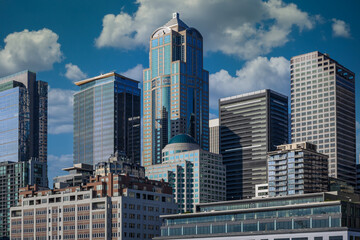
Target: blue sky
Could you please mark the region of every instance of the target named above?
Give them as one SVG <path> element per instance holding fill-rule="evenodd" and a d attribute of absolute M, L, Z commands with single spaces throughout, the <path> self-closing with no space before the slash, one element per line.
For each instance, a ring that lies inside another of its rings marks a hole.
<path fill-rule="evenodd" d="M 110 1 L 102 2 L 93 0 L 81 1 L 57 0 L 36 0 L 30 1 L 0 0 L 0 77 L 26 69 L 36 71 L 38 79 L 49 82 L 49 132 L 48 145 L 49 179 L 64 172 L 60 169 L 72 164 L 72 93 L 78 89 L 72 82 L 112 71 L 125 74 L 138 80 L 142 80 L 142 69 L 149 67 L 148 43 L 151 32 L 167 22 L 175 11 L 180 12 L 180 17 L 187 25 L 195 27 L 204 35 L 204 68 L 210 72 L 210 106 L 211 117 L 217 116 L 217 98 L 224 97 L 265 88 L 271 88 L 289 96 L 289 60 L 293 56 L 313 51 L 326 52 L 333 58 L 357 74 L 360 72 L 360 29 L 358 25 L 360 18 L 357 11 L 360 7 L 360 2 L 355 0 L 342 2 L 325 0 L 284 1 L 238 0 L 219 1 L 197 0 L 171 1 L 166 0 Z M 357 128 L 359 133 L 360 109 L 360 94 L 357 92 Z M 355 86 L 359 93 L 359 78 Z"/>

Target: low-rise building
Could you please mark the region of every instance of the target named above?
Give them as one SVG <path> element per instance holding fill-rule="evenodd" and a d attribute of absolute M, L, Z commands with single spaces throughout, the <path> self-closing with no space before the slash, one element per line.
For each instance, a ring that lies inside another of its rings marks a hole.
<path fill-rule="evenodd" d="M 119 153 L 118 151 L 106 161 L 100 162 L 95 165 L 95 175 L 105 176 L 109 173 L 116 174 L 128 174 L 131 176 L 142 178 L 145 178 L 145 168 L 140 165 L 136 163 L 130 158 L 125 155 L 125 153 L 121 152 Z"/>
<path fill-rule="evenodd" d="M 201 203 L 223 201 L 226 199 L 226 171 L 225 167 L 222 163 L 222 159 L 221 155 L 202 150 L 192 137 L 186 134 L 181 134 L 172 138 L 163 150 L 162 155 L 163 159 L 161 164 L 153 165 L 146 167 L 146 175 L 149 179 L 160 180 L 164 179 L 173 189 L 175 200 L 178 204 L 179 212 L 193 212 L 195 208 L 195 204 Z"/>
<path fill-rule="evenodd" d="M 316 145 L 306 142 L 299 142 L 301 143 L 296 143 L 277 146 L 277 151 L 268 152 L 268 173 L 269 195 L 271 197 L 282 195 L 289 195 L 309 193 L 320 192 L 324 192 L 328 191 L 328 156 L 317 152 L 316 149 Z"/>
<path fill-rule="evenodd" d="M 216 240 L 262 240 L 260 239 L 274 240 L 355 240 L 360 238 L 360 205 L 359 196 L 343 196 L 334 192 L 317 193 L 293 195 L 263 198 L 248 200 L 240 200 L 214 203 L 198 204 L 196 213 L 170 215 L 162 216 L 164 219 L 164 224 L 161 228 L 161 237 L 154 239 L 197 239 L 205 240 L 209 239 Z"/>
<path fill-rule="evenodd" d="M 69 173 L 66 175 L 58 176 L 53 178 L 53 187 L 58 189 L 61 188 L 79 186 L 84 185 L 89 182 L 90 178 L 93 174 L 93 166 L 88 164 L 82 163 L 76 163 L 78 164 L 74 164 L 72 167 L 64 168 L 61 170 L 66 171 Z"/>
<path fill-rule="evenodd" d="M 156 181 L 124 175 L 115 175 L 110 173 L 106 176 L 99 176 L 91 177 L 89 182 L 85 185 L 51 190 L 42 190 L 36 186 L 28 186 L 20 190 L 20 198 L 18 206 L 11 208 L 11 239 L 15 240 L 26 239 L 37 239 L 42 240 L 57 239 L 150 239 L 160 235 L 160 228 L 161 224 L 160 215 L 177 213 L 177 207 L 173 199 L 171 186 L 163 181 Z"/>

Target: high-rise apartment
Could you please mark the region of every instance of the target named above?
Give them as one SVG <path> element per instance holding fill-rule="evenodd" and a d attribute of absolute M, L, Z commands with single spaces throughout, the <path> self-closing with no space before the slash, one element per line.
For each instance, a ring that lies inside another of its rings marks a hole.
<path fill-rule="evenodd" d="M 213 119 L 209 121 L 209 151 L 215 153 L 219 154 L 219 150 L 220 148 L 219 143 L 220 135 L 219 137 L 220 132 L 219 125 L 219 119 L 217 118 L 218 119 Z"/>
<path fill-rule="evenodd" d="M 123 152 L 136 163 L 140 163 L 140 127 L 139 123 L 140 111 L 140 89 L 137 87 L 139 82 L 113 72 L 105 74 L 74 83 L 81 88 L 74 96 L 74 163 L 84 163 L 94 165 L 99 162 L 107 161 L 116 151 Z"/>
<path fill-rule="evenodd" d="M 18 199 L 18 189 L 31 183 L 46 186 L 48 185 L 47 176 L 47 99 L 48 87 L 46 82 L 36 80 L 36 74 L 29 71 L 23 71 L 12 75 L 0 78 L 0 203 L 0 238 L 7 239 L 10 234 L 10 207 L 15 205 Z"/>
<path fill-rule="evenodd" d="M 302 142 L 300 143 L 295 143 L 283 145 L 279 145 L 276 150 L 268 153 L 268 174 L 269 196 L 271 197 L 285 195 L 303 194 L 307 193 L 322 192 L 328 191 L 328 156 L 317 152 L 316 149 L 316 145 L 306 142 Z"/>
<path fill-rule="evenodd" d="M 205 150 L 209 150 L 209 134 L 208 130 L 209 108 L 209 91 L 208 72 L 203 69 L 203 38 L 199 31 L 194 28 L 188 26 L 180 19 L 178 13 L 174 13 L 172 19 L 163 26 L 155 30 L 150 37 L 150 64 L 149 68 L 144 70 L 143 89 L 143 166 L 161 163 L 162 159 L 161 152 L 171 138 L 182 133 L 186 133 L 192 136 L 201 147 Z"/>
<path fill-rule="evenodd" d="M 255 185 L 259 184 L 263 184 L 267 182 L 267 152 L 275 150 L 276 146 L 287 143 L 288 137 L 288 98 L 285 96 L 274 91 L 268 89 L 225 98 L 219 99 L 220 137 L 220 152 L 223 157 L 223 162 L 226 166 L 227 186 L 227 200 L 235 199 L 250 198 L 255 196 Z"/>
<path fill-rule="evenodd" d="M 291 58 L 291 137 L 293 142 L 307 141 L 317 145 L 319 152 L 329 156 L 329 175 L 338 179 L 346 181 L 350 185 L 355 186 L 356 178 L 356 134 L 355 111 L 355 74 L 351 71 L 337 62 L 328 55 L 316 51 L 309 53 L 297 56 Z"/>

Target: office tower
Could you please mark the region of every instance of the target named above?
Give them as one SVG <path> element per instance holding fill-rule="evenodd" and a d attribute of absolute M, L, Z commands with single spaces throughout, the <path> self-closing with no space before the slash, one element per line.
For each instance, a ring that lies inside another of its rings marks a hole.
<path fill-rule="evenodd" d="M 30 183 L 36 183 L 43 186 L 48 184 L 46 167 L 47 161 L 47 82 L 36 81 L 36 74 L 29 71 L 23 71 L 0 79 L 0 164 L 0 235 L 6 240 L 10 234 L 10 223 L 9 221 L 10 207 L 15 205 L 17 201 L 19 188 L 25 186 Z M 41 176 L 38 177 L 37 170 Z"/>
<path fill-rule="evenodd" d="M 18 206 L 11 208 L 11 239 L 66 239 L 70 240 L 81 239 L 152 239 L 160 235 L 160 227 L 162 223 L 160 215 L 177 213 L 177 208 L 174 202 L 171 189 L 167 183 L 123 175 L 108 174 L 102 177 L 98 176 L 90 178 L 90 182 L 84 186 L 74 187 L 68 187 L 61 189 L 41 189 L 36 186 L 28 186 L 22 189 Z"/>
<path fill-rule="evenodd" d="M 326 192 L 328 189 L 328 156 L 317 152 L 316 149 L 316 145 L 306 142 L 299 143 L 295 143 L 284 145 L 279 145 L 276 150 L 268 153 L 268 174 L 269 196 L 271 197 L 283 195 L 289 195 L 310 193 L 319 192 Z"/>
<path fill-rule="evenodd" d="M 226 197 L 226 171 L 225 167 L 222 163 L 222 159 L 221 155 L 202 150 L 192 137 L 186 134 L 179 134 L 171 139 L 162 152 L 163 159 L 161 164 L 154 165 L 146 167 L 146 175 L 149 179 L 158 180 L 164 179 L 173 189 L 173 194 L 178 205 L 179 212 L 194 212 L 196 204 L 209 202 L 224 201 Z"/>
<path fill-rule="evenodd" d="M 227 174 L 227 200 L 235 199 L 250 198 L 255 196 L 255 185 L 259 184 L 263 184 L 267 182 L 267 152 L 275 150 L 276 146 L 287 143 L 288 135 L 288 98 L 285 96 L 274 91 L 268 89 L 225 98 L 219 99 L 220 137 L 220 152 L 223 157 L 223 162 L 226 166 Z"/>
<path fill-rule="evenodd" d="M 355 187 L 356 177 L 356 135 L 355 112 L 355 74 L 348 69 L 329 57 L 330 56 L 316 51 L 309 53 L 297 56 L 291 58 L 291 137 L 293 142 L 307 141 L 317 145 L 319 152 L 329 156 L 329 176 L 343 180 Z"/>
<path fill-rule="evenodd" d="M 199 204 L 196 213 L 182 214 L 175 214 L 162 216 L 164 224 L 161 227 L 161 237 L 155 239 L 162 240 L 168 239 L 217 240 L 231 239 L 242 240 L 259 240 L 263 239 L 274 240 L 355 240 L 360 237 L 360 215 L 355 213 L 360 211 L 360 204 L 354 195 L 340 195 L 333 192 L 327 193 L 316 193 L 274 197 Z"/>
<path fill-rule="evenodd" d="M 0 78 L 0 107 L 1 111 L 0 118 L 0 137 L 1 141 L 0 150 L 0 162 L 7 161 L 11 161 L 15 162 L 22 161 L 26 161 L 32 158 L 36 158 L 42 162 L 47 162 L 47 96 L 48 86 L 46 82 L 36 80 L 36 73 L 28 71 L 23 71 L 12 75 Z"/>
<path fill-rule="evenodd" d="M 74 94 L 74 163 L 84 163 L 94 165 L 99 162 L 105 161 L 117 151 L 123 152 L 136 163 L 140 164 L 140 137 L 139 124 L 140 110 L 140 89 L 137 87 L 139 82 L 113 72 L 76 82 L 75 84 L 80 87 L 80 90 Z"/>
<path fill-rule="evenodd" d="M 209 91 L 208 72 L 203 69 L 203 39 L 201 34 L 194 28 L 188 27 L 184 22 L 179 19 L 179 13 L 174 13 L 172 19 L 163 26 L 155 30 L 150 37 L 150 64 L 149 68 L 144 70 L 143 87 L 143 166 L 161 163 L 162 159 L 161 152 L 171 138 L 179 134 L 184 133 L 191 135 L 204 150 L 209 150 L 209 134 L 208 130 L 209 112 Z"/>
<path fill-rule="evenodd" d="M 220 131 L 219 126 L 219 119 L 217 118 L 218 119 L 213 119 L 209 121 L 209 146 L 210 144 L 209 151 L 211 152 L 219 154 L 219 148 L 220 150 L 219 141 L 220 137 L 219 135 Z"/>

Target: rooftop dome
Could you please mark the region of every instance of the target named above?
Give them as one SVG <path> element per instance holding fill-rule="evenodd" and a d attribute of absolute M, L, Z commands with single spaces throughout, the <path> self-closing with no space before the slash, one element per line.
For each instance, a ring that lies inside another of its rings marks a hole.
<path fill-rule="evenodd" d="M 171 139 L 168 144 L 182 143 L 186 143 L 197 144 L 193 137 L 189 136 L 191 135 L 185 134 L 180 134 L 172 138 Z"/>

